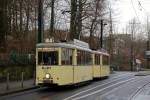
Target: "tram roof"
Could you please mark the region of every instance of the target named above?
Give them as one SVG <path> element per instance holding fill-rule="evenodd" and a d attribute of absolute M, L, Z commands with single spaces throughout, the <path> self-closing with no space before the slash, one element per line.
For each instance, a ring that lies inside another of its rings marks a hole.
<path fill-rule="evenodd" d="M 110 55 L 106 52 L 98 51 L 93 51 L 93 53 L 98 54 L 109 56 Z"/>
<path fill-rule="evenodd" d="M 92 50 L 89 48 L 87 48 L 80 46 L 68 43 L 40 43 L 35 46 L 38 48 L 45 48 L 56 47 L 67 48 L 72 49 L 77 48 L 75 49 L 83 50 L 97 54 L 99 54 L 109 56 L 109 54 L 105 52 Z"/>
<path fill-rule="evenodd" d="M 37 48 L 46 48 L 55 47 L 68 48 L 72 49 L 77 48 L 75 49 L 83 50 L 87 51 L 92 52 L 92 50 L 88 48 L 81 47 L 73 44 L 65 43 L 39 43 L 41 44 L 37 44 Z"/>

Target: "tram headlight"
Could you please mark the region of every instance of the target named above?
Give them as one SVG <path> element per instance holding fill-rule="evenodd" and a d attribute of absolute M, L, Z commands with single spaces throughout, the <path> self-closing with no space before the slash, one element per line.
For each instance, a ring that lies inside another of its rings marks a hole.
<path fill-rule="evenodd" d="M 49 79 L 50 78 L 50 74 L 46 74 L 45 78 L 46 76 L 46 79 Z"/>

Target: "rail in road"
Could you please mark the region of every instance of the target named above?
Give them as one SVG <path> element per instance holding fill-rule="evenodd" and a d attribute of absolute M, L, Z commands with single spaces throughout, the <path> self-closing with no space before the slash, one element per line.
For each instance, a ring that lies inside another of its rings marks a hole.
<path fill-rule="evenodd" d="M 141 76 L 143 77 L 138 77 L 132 81 L 130 81 L 113 89 L 110 90 L 100 96 L 100 100 L 146 100 L 144 99 L 139 99 L 135 98 L 140 94 L 141 89 L 142 91 L 143 89 L 146 85 L 150 84 L 150 76 Z"/>
<path fill-rule="evenodd" d="M 61 99 L 68 100 L 72 100 L 72 99 L 76 100 L 83 99 L 90 96 L 95 94 L 97 93 L 101 93 L 101 94 L 105 93 L 111 89 L 111 90 L 119 86 L 121 86 L 121 85 L 131 81 L 135 80 L 136 78 L 133 73 L 123 73 L 125 74 L 121 74 L 111 77 L 108 79 L 101 81 L 96 81 L 91 84 L 90 84 L 86 86 L 81 87 L 69 90 L 64 90 L 66 89 L 59 91 L 48 91 L 43 93 L 41 92 L 45 90 L 46 89 L 48 88 L 42 88 L 29 91 L 24 92 L 22 93 L 14 94 L 9 96 L 5 96 L 1 98 L 0 99 L 9 100 L 18 100 L 18 98 L 24 100 L 45 100 L 46 97 L 49 100 L 63 100 Z"/>
<path fill-rule="evenodd" d="M 113 88 L 115 88 L 125 83 L 133 80 L 137 78 L 133 77 L 125 77 L 127 78 L 123 78 L 126 80 L 116 79 L 115 81 L 111 81 L 107 83 L 100 85 L 97 86 L 89 89 L 90 90 L 83 91 L 74 95 L 64 99 L 65 100 L 78 100 L 83 99 L 94 94 L 102 92 L 107 89 L 110 90 Z"/>
<path fill-rule="evenodd" d="M 137 95 L 140 95 L 140 92 L 143 91 L 144 87 L 150 84 L 150 81 L 147 82 L 140 87 L 132 94 L 128 100 L 137 100 L 135 99 L 139 96 Z M 150 99 L 150 98 L 149 97 L 149 99 Z M 144 100 L 144 99 L 143 98 L 143 100 Z"/>
<path fill-rule="evenodd" d="M 65 100 L 69 100 L 74 98 L 76 100 L 89 96 L 96 93 L 97 92 L 99 92 L 104 90 L 108 88 L 109 87 L 120 84 L 121 83 L 127 82 L 134 79 L 135 78 L 127 77 L 121 77 L 120 79 L 120 75 L 119 77 L 116 77 L 111 80 L 110 81 L 103 84 L 101 84 L 91 88 L 84 91 L 82 91 L 78 93 L 64 99 Z M 123 79 L 128 79 L 124 81 L 123 81 L 120 80 L 125 80 Z M 93 92 L 89 94 L 88 93 L 88 92 Z M 120 82 L 118 81 L 122 81 L 121 82 Z M 99 91 L 96 91 L 97 90 Z M 87 95 L 84 95 L 85 94 Z"/>

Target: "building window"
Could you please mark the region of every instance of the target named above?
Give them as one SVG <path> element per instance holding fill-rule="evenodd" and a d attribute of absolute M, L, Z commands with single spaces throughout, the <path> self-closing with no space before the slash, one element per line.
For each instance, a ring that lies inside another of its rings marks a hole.
<path fill-rule="evenodd" d="M 61 57 L 62 66 L 63 65 L 72 65 L 72 64 L 73 50 L 72 49 L 62 48 Z"/>

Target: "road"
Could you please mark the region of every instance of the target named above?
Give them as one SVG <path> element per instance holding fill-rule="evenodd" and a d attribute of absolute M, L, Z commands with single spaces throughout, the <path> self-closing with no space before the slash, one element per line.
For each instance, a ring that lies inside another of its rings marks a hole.
<path fill-rule="evenodd" d="M 6 96 L 0 97 L 0 100 L 132 100 L 133 97 L 135 100 L 134 96 L 138 94 L 137 93 L 144 85 L 149 84 L 150 80 L 150 76 L 135 76 L 135 73 L 127 72 L 117 72 L 116 74 L 112 74 L 108 79 L 102 80 L 97 80 L 83 86 L 70 87 L 48 88 L 41 88 L 23 92 Z"/>

